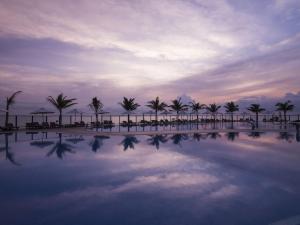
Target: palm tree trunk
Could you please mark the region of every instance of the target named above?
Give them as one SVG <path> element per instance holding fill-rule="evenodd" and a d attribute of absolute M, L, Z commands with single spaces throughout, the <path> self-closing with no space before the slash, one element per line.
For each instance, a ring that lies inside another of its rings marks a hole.
<path fill-rule="evenodd" d="M 59 125 L 61 128 L 62 124 L 62 109 L 59 109 Z"/>
<path fill-rule="evenodd" d="M 95 113 L 96 119 L 96 126 L 98 126 L 99 122 L 98 117 L 98 113 L 97 112 Z"/>
<path fill-rule="evenodd" d="M 256 113 L 256 126 L 258 129 L 258 113 Z"/>
<path fill-rule="evenodd" d="M 130 131 L 130 124 L 129 123 L 130 119 L 130 115 L 128 113 L 128 120 L 127 124 L 128 132 Z"/>
<path fill-rule="evenodd" d="M 156 109 L 155 113 L 156 113 L 155 117 L 156 123 L 155 121 L 156 130 L 157 132 L 158 128 L 158 112 Z"/>
<path fill-rule="evenodd" d="M 287 118 L 286 111 L 284 111 L 284 122 L 286 123 L 287 122 Z"/>
<path fill-rule="evenodd" d="M 197 125 L 199 121 L 199 116 L 197 111 Z"/>
<path fill-rule="evenodd" d="M 233 129 L 234 118 L 232 117 L 234 117 L 232 112 L 231 114 L 231 128 Z"/>

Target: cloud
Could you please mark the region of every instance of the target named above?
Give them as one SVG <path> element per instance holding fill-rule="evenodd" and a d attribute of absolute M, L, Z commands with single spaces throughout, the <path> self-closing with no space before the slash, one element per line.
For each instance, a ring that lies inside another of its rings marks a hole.
<path fill-rule="evenodd" d="M 298 1 L 293 0 L 285 1 L 275 0 L 271 2 L 259 1 L 244 2 L 233 0 L 228 1 L 222 0 L 211 1 L 197 0 L 182 1 L 178 0 L 150 1 L 79 1 L 75 4 L 71 1 L 32 1 L 5 0 L 0 2 L 0 77 L 2 81 L 0 88 L 0 95 L 4 96 L 15 90 L 24 90 L 24 99 L 40 102 L 48 95 L 62 91 L 79 98 L 82 105 L 86 105 L 92 96 L 99 96 L 109 105 L 115 104 L 123 96 L 137 96 L 138 101 L 144 102 L 156 96 L 161 96 L 168 101 L 182 94 L 186 94 L 206 103 L 240 99 L 251 96 L 279 97 L 288 92 L 297 93 L 299 80 L 299 26 L 300 17 Z"/>
<path fill-rule="evenodd" d="M 250 96 L 257 96 L 278 97 L 282 96 L 287 92 L 297 93 L 299 90 L 298 83 L 300 82 L 300 78 L 298 74 L 299 69 L 300 48 L 298 47 L 287 49 L 282 49 L 279 51 L 245 60 L 222 66 L 219 68 L 206 73 L 193 75 L 170 83 L 166 85 L 158 86 L 158 90 L 162 89 L 167 93 L 174 96 L 176 92 L 181 91 L 182 93 L 186 93 L 199 100 L 208 103 L 213 101 L 222 102 L 222 101 L 235 100 Z M 156 88 L 152 91 L 155 92 Z"/>

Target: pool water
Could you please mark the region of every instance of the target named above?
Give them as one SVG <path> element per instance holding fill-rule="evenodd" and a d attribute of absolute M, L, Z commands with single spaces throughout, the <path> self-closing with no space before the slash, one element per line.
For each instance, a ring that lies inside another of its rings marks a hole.
<path fill-rule="evenodd" d="M 0 208 L 1 215 L 0 224 L 19 225 L 65 225 L 69 224 L 90 225 L 134 225 L 179 225 L 208 224 L 250 225 L 273 224 L 285 220 L 293 220 L 293 225 L 300 224 L 300 151 L 299 134 L 282 132 L 278 133 L 236 133 L 221 133 L 160 135 L 148 136 L 102 136 L 98 137 L 51 133 L 18 133 L 0 134 Z"/>

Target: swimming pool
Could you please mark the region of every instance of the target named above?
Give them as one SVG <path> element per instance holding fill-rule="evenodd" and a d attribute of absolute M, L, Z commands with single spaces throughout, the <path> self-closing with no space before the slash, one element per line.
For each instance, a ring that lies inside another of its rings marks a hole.
<path fill-rule="evenodd" d="M 154 135 L 100 136 L 96 137 L 46 132 L 20 132 L 0 135 L 0 177 L 1 183 L 0 194 L 1 224 L 19 225 L 78 224 L 101 224 L 105 225 L 120 224 L 156 224 L 161 225 L 222 224 L 238 225 L 247 224 L 251 225 L 270 224 L 291 218 L 296 224 L 300 224 L 298 217 L 300 213 L 300 151 L 299 134 L 283 132 L 217 133 L 218 132 L 165 135 Z"/>

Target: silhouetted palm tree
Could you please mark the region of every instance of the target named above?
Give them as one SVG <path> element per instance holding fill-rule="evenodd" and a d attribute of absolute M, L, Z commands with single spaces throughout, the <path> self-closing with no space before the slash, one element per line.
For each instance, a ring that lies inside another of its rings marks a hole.
<path fill-rule="evenodd" d="M 98 118 L 98 115 L 100 111 L 100 109 L 101 111 L 103 107 L 103 103 L 96 97 L 94 97 L 93 96 L 92 101 L 89 105 L 90 109 L 95 113 L 96 119 L 96 125 L 97 127 L 99 122 Z"/>
<path fill-rule="evenodd" d="M 167 106 L 167 104 L 163 102 L 160 102 L 159 97 L 156 97 L 156 99 L 148 102 L 148 104 L 146 106 L 154 110 L 155 112 L 155 118 L 157 122 L 158 120 L 158 112 L 160 111 L 164 111 Z"/>
<path fill-rule="evenodd" d="M 152 136 L 150 137 L 152 138 L 147 139 L 148 144 L 151 145 L 155 146 L 158 151 L 159 148 L 160 143 L 166 143 L 168 141 L 167 136 L 168 135 L 154 135 Z"/>
<path fill-rule="evenodd" d="M 16 91 L 18 92 L 14 92 L 11 96 L 6 98 L 6 110 L 5 123 L 5 127 L 9 126 L 8 125 L 9 117 L 9 112 L 10 106 L 11 106 L 15 103 L 15 99 L 17 95 L 21 93 L 23 91 Z"/>
<path fill-rule="evenodd" d="M 226 110 L 226 112 L 231 114 L 231 120 L 233 126 L 234 117 L 233 119 L 233 113 L 237 111 L 239 111 L 239 105 L 237 105 L 233 102 L 227 102 L 224 106 L 224 107 Z"/>
<path fill-rule="evenodd" d="M 221 107 L 221 106 L 214 103 L 209 105 L 205 108 L 213 115 L 214 121 L 216 120 L 216 115 L 218 111 Z"/>
<path fill-rule="evenodd" d="M 121 144 L 123 145 L 123 149 L 125 152 L 128 148 L 133 149 L 134 149 L 134 144 L 138 144 L 139 143 L 138 139 L 134 136 L 130 135 L 128 135 L 122 140 Z"/>
<path fill-rule="evenodd" d="M 181 98 L 177 99 L 175 99 L 171 101 L 172 104 L 168 106 L 172 109 L 172 110 L 176 112 L 177 116 L 177 120 L 178 120 L 178 116 L 180 112 L 188 110 L 188 105 L 184 104 L 181 102 Z"/>
<path fill-rule="evenodd" d="M 123 97 L 123 101 L 119 103 L 123 108 L 125 110 L 128 112 L 128 125 L 129 125 L 130 117 L 130 113 L 136 110 L 140 105 L 137 103 L 135 103 L 135 98 L 129 98 L 129 99 L 125 97 Z M 129 130 L 129 126 L 128 127 Z"/>
<path fill-rule="evenodd" d="M 205 104 L 201 104 L 198 102 L 193 101 L 191 102 L 190 103 L 190 107 L 194 113 L 195 112 L 197 115 L 197 123 L 199 120 L 199 114 L 198 116 L 199 111 L 205 108 L 206 106 Z"/>
<path fill-rule="evenodd" d="M 59 133 L 59 139 L 57 143 L 55 145 L 47 154 L 48 157 L 52 155 L 54 153 L 56 153 L 57 157 L 61 159 L 62 159 L 65 153 L 67 152 L 71 153 L 75 153 L 76 152 L 72 150 L 73 146 L 66 143 L 63 143 L 62 140 L 62 133 Z"/>
<path fill-rule="evenodd" d="M 73 102 L 77 99 L 74 98 L 70 99 L 67 99 L 67 96 L 64 96 L 63 93 L 61 93 L 55 99 L 51 96 L 50 95 L 47 99 L 59 112 L 59 126 L 63 125 L 62 124 L 62 110 L 70 107 L 78 103 Z"/>
<path fill-rule="evenodd" d="M 252 105 L 248 108 L 246 109 L 249 111 L 256 114 L 256 127 L 258 127 L 258 117 L 259 113 L 263 112 L 266 110 L 263 108 L 261 108 L 260 104 L 250 104 Z"/>
<path fill-rule="evenodd" d="M 111 138 L 107 136 L 95 136 L 93 141 L 90 142 L 90 146 L 92 147 L 92 151 L 95 152 L 99 151 L 97 150 L 100 149 L 103 145 L 103 140 Z"/>
<path fill-rule="evenodd" d="M 277 111 L 282 111 L 284 115 L 284 121 L 286 124 L 287 120 L 287 115 L 286 115 L 288 111 L 293 111 L 294 107 L 295 106 L 291 104 L 290 105 L 291 101 L 287 101 L 285 102 L 280 102 L 275 105 L 277 107 Z"/>

